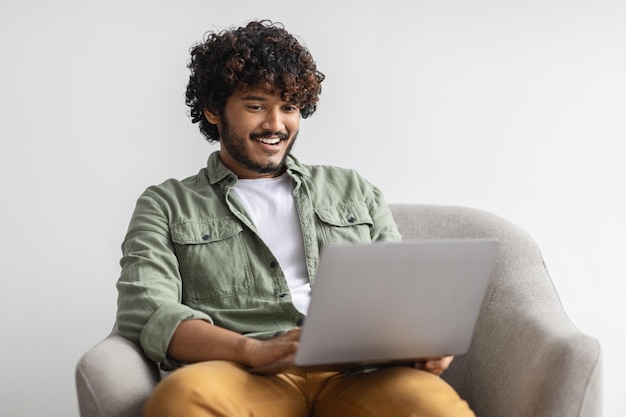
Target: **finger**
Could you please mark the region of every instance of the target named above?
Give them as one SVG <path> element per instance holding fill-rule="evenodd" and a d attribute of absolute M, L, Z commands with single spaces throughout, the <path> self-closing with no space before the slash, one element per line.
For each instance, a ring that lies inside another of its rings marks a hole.
<path fill-rule="evenodd" d="M 437 359 L 426 359 L 415 363 L 415 368 L 423 370 L 428 370 L 432 369 L 434 365 L 439 360 Z"/>
<path fill-rule="evenodd" d="M 300 328 L 296 328 L 288 331 L 280 336 L 278 337 L 285 341 L 298 341 L 301 333 L 301 329 Z"/>
<path fill-rule="evenodd" d="M 430 372 L 434 372 L 433 373 L 442 371 L 442 366 L 441 361 L 437 360 L 430 360 L 432 361 L 427 361 L 425 364 L 425 369 Z"/>
<path fill-rule="evenodd" d="M 428 370 L 439 375 L 449 368 L 450 365 L 454 358 L 453 356 L 447 356 L 436 360 L 431 361 L 427 365 Z"/>

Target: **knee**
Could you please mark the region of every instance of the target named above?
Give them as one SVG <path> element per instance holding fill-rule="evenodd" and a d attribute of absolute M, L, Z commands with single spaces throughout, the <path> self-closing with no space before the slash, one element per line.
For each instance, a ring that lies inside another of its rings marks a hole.
<path fill-rule="evenodd" d="M 417 415 L 423 415 L 445 417 L 474 416 L 469 406 L 447 382 L 440 377 L 424 371 L 411 370 L 401 374 L 402 375 L 397 382 L 397 389 L 400 394 L 407 403 L 411 404 L 412 409 L 419 410 Z"/>
<path fill-rule="evenodd" d="M 474 416 L 468 405 L 448 383 L 439 377 L 427 372 L 409 368 L 398 367 L 375 372 L 368 376 L 355 388 L 355 393 L 367 393 L 365 400 L 362 396 L 355 400 L 356 404 L 367 405 L 367 409 L 377 408 L 376 415 L 451 417 L 467 417 Z"/>
<path fill-rule="evenodd" d="M 237 365 L 229 362 L 214 361 L 191 365 L 178 369 L 167 376 L 157 385 L 144 406 L 143 413 L 144 417 L 177 417 L 182 415 L 188 417 L 201 416 L 211 416 L 210 407 L 217 403 L 216 399 L 223 398 L 222 390 L 226 389 L 225 382 L 229 378 L 224 378 L 224 374 L 231 374 L 244 371 Z"/>

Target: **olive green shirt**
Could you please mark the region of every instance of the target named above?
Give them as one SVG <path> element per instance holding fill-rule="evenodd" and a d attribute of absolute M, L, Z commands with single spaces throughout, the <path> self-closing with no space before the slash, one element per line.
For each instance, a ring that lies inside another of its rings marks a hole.
<path fill-rule="evenodd" d="M 286 279 L 276 259 L 261 238 L 232 189 L 238 177 L 222 164 L 217 150 L 209 158 L 207 167 L 196 175 L 183 180 L 169 180 L 160 185 L 150 187 L 139 197 L 122 247 L 121 274 L 117 284 L 118 296 L 117 326 L 122 335 L 140 346 L 149 358 L 168 370 L 179 365 L 167 358 L 167 349 L 175 329 L 183 320 L 200 319 L 251 337 L 265 338 L 303 324 L 303 315 L 293 305 Z M 396 226 L 380 191 L 354 171 L 335 167 L 304 165 L 289 155 L 286 161 L 287 173 L 294 182 L 293 195 L 303 234 L 306 266 L 310 281 L 313 286 L 321 247 L 330 242 L 368 242 L 401 239 Z"/>

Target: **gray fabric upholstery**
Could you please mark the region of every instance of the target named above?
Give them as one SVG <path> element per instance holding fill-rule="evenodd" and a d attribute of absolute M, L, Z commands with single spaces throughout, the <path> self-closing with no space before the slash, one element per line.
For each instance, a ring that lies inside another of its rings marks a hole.
<path fill-rule="evenodd" d="M 80 359 L 76 371 L 76 383 L 80 413 L 81 417 L 140 417 L 143 404 L 160 378 L 159 370 L 155 364 L 144 356 L 140 348 L 121 336 L 114 329 L 106 338 L 91 349 Z"/>
<path fill-rule="evenodd" d="M 393 214 L 404 238 L 473 237 L 499 237 L 501 245 L 497 263 L 487 291 L 472 344 L 467 354 L 457 358 L 444 376 L 471 405 L 478 417 L 588 417 L 601 416 L 601 351 L 597 340 L 579 331 L 564 312 L 537 245 L 522 229 L 491 213 L 464 207 L 413 205 L 392 205 Z M 159 379 L 159 370 L 143 356 L 140 350 L 114 332 L 81 357 L 76 370 L 76 381 L 81 417 L 138 417 L 143 403 Z"/>

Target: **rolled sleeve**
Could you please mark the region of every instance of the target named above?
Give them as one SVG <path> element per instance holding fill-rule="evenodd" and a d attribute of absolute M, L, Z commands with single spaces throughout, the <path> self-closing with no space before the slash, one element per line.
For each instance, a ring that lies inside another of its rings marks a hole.
<path fill-rule="evenodd" d="M 208 315 L 178 303 L 169 303 L 161 306 L 151 315 L 140 334 L 140 343 L 147 357 L 156 362 L 160 363 L 163 369 L 170 370 L 181 365 L 167 357 L 167 351 L 171 339 L 177 327 L 182 321 L 194 319 L 202 319 L 212 323 L 211 319 Z"/>
<path fill-rule="evenodd" d="M 372 241 L 398 241 L 402 239 L 389 207 L 385 200 L 383 193 L 375 186 L 371 185 L 372 189 L 372 197 L 369 203 L 370 207 L 369 208 L 373 221 L 373 225 L 371 232 Z"/>
<path fill-rule="evenodd" d="M 150 359 L 161 364 L 167 370 L 176 366 L 167 357 L 167 351 L 172 335 L 182 321 L 192 319 L 202 319 L 212 323 L 212 319 L 206 314 L 181 303 L 182 295 L 182 281 L 179 270 L 179 265 L 171 239 L 169 228 L 169 212 L 159 204 L 159 198 L 147 191 L 138 200 L 126 237 L 122 246 L 123 255 L 121 261 L 122 272 L 117 284 L 118 296 L 117 325 L 121 335 L 139 345 Z"/>

